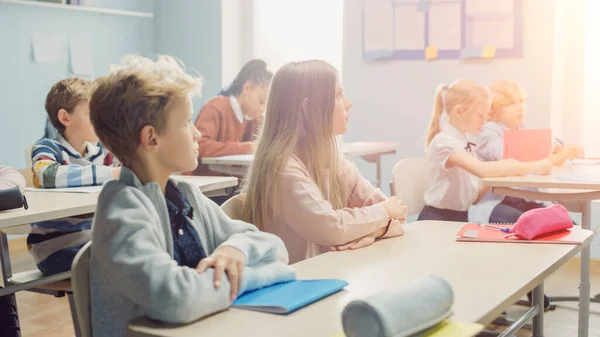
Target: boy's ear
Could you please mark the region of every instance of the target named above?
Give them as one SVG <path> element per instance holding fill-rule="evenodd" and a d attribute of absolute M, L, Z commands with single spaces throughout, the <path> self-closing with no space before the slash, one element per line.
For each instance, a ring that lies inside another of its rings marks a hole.
<path fill-rule="evenodd" d="M 153 126 L 149 125 L 146 125 L 141 129 L 140 134 L 140 146 L 141 146 L 146 150 L 152 152 L 155 150 L 158 144 L 157 134 L 156 130 Z"/>
<path fill-rule="evenodd" d="M 57 114 L 58 119 L 60 123 L 64 125 L 65 127 L 69 125 L 70 125 L 71 120 L 70 119 L 71 116 L 70 115 L 65 109 L 60 109 Z"/>

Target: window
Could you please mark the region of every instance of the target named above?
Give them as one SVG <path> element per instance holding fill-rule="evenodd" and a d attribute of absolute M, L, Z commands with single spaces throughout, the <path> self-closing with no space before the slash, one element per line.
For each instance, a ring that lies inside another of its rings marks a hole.
<path fill-rule="evenodd" d="M 343 0 L 254 0 L 254 17 L 252 57 L 264 59 L 271 70 L 275 71 L 288 62 L 312 59 L 321 59 L 328 62 L 341 72 L 342 60 L 343 14 Z"/>
<path fill-rule="evenodd" d="M 583 145 L 586 152 L 586 156 L 593 157 L 600 157 L 600 99 L 597 98 L 600 93 L 600 43 L 598 43 L 598 34 L 600 34 L 600 20 L 598 20 L 598 14 L 600 14 L 600 1 L 596 0 L 586 0 L 586 7 L 584 19 L 585 28 L 584 35 L 584 101 L 583 128 Z"/>

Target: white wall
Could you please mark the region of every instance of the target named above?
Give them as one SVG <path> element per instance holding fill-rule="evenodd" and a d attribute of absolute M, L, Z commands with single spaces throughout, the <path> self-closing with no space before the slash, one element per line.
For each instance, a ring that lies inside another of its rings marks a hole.
<path fill-rule="evenodd" d="M 586 154 L 595 157 L 600 156 L 600 132 L 598 132 L 598 125 L 600 125 L 600 101 L 597 94 L 600 90 L 600 78 L 598 74 L 600 71 L 600 64 L 598 61 L 600 58 L 600 46 L 598 43 L 598 33 L 600 30 L 600 20 L 598 20 L 598 14 L 600 14 L 600 1 L 594 0 L 585 0 L 586 6 L 584 28 L 585 26 L 584 41 L 584 51 L 583 55 L 584 59 L 583 66 L 585 68 L 584 83 L 584 112 L 583 117 L 585 121 L 584 126 L 584 143 Z"/>
<path fill-rule="evenodd" d="M 252 12 L 245 10 L 244 6 L 251 3 L 251 1 L 237 0 L 221 0 L 222 13 L 221 27 L 222 37 L 222 43 L 221 47 L 222 59 L 222 84 L 225 86 L 231 83 L 245 62 L 244 43 L 244 32 L 247 25 L 245 21 L 250 19 Z"/>
<path fill-rule="evenodd" d="M 556 10 L 558 21 L 558 25 L 556 30 L 561 32 L 556 39 L 558 49 L 556 56 L 561 59 L 557 64 L 557 74 L 562 70 L 562 75 L 557 76 L 561 79 L 554 82 L 556 95 L 562 94 L 562 109 L 557 118 L 556 123 L 561 125 L 563 139 L 568 143 L 584 145 L 584 91 L 585 82 L 584 78 L 585 54 L 584 43 L 586 0 L 556 0 Z M 592 20 L 598 20 L 596 15 Z M 597 31 L 592 33 L 597 36 Z"/>
<path fill-rule="evenodd" d="M 182 61 L 189 72 L 200 74 L 204 77 L 202 96 L 194 101 L 194 111 L 197 115 L 204 102 L 218 93 L 222 87 L 222 25 L 221 2 L 208 0 L 179 0 L 175 1 L 161 0 L 155 3 L 154 19 L 155 45 L 155 53 L 160 54 L 166 54 L 176 57 Z"/>
<path fill-rule="evenodd" d="M 328 62 L 338 69 L 342 66 L 342 25 L 343 17 L 342 12 L 343 0 L 253 0 L 253 29 L 252 52 L 253 57 L 265 60 L 269 68 L 273 71 L 290 62 L 312 59 L 320 59 Z"/>
<path fill-rule="evenodd" d="M 9 4 L 1 3 L 0 9 L 0 94 L 2 105 L 0 112 L 0 164 L 23 169 L 26 165 L 25 150 L 43 136 L 46 118 L 44 106 L 46 96 L 52 84 L 73 74 L 68 62 L 52 63 L 37 63 L 32 60 L 31 34 L 37 32 L 87 38 L 92 39 L 93 63 L 93 78 L 104 75 L 108 71 L 111 64 L 118 64 L 123 55 L 130 54 L 151 55 L 154 51 L 154 24 L 152 19 L 68 10 L 57 8 L 36 7 L 19 4 Z M 98 0 L 93 3 L 96 7 L 153 12 L 154 1 L 136 0 Z"/>

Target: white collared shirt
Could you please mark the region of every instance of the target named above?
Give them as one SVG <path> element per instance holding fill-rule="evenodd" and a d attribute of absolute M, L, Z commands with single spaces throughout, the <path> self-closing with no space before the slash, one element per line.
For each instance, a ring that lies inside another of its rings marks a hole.
<path fill-rule="evenodd" d="M 232 95 L 228 97 L 230 97 L 230 103 L 235 114 L 239 122 L 242 123 L 246 120 L 251 120 L 249 117 L 244 114 L 238 101 L 236 97 Z"/>
<path fill-rule="evenodd" d="M 430 206 L 442 209 L 447 209 L 457 211 L 467 211 L 472 204 L 476 201 L 478 194 L 479 178 L 459 167 L 446 168 L 447 161 L 451 155 L 458 151 L 467 151 L 469 144 L 467 137 L 448 123 L 442 127 L 441 132 L 434 137 L 429 147 L 429 167 L 428 171 L 429 183 L 429 188 L 425 194 L 425 203 Z M 470 143 L 471 149 L 470 153 L 475 157 L 475 144 Z"/>
<path fill-rule="evenodd" d="M 104 150 L 98 141 L 98 143 L 85 142 L 85 152 L 83 156 L 60 134 L 54 139 L 56 141 L 64 147 L 71 158 L 72 157 L 77 158 L 77 156 L 83 159 L 88 159 L 100 155 Z"/>

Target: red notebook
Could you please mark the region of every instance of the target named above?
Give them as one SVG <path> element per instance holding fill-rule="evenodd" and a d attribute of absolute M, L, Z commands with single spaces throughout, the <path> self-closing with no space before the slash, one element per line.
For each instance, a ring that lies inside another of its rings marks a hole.
<path fill-rule="evenodd" d="M 456 241 L 465 242 L 486 242 L 509 243 L 562 244 L 570 244 L 581 245 L 587 236 L 587 231 L 578 226 L 573 226 L 572 228 L 544 235 L 537 237 L 533 240 L 526 240 L 520 239 L 514 236 L 496 229 L 473 223 L 468 223 L 463 226 L 457 234 Z M 494 226 L 505 228 L 511 228 L 515 225 L 494 224 Z"/>
<path fill-rule="evenodd" d="M 519 130 L 506 129 L 504 132 L 504 136 L 503 140 L 504 146 L 503 159 L 514 159 L 523 162 L 532 162 L 548 158 L 551 155 L 553 146 L 552 137 L 552 131 L 549 129 L 517 129 Z"/>

